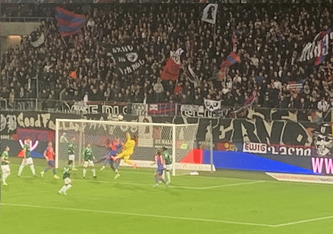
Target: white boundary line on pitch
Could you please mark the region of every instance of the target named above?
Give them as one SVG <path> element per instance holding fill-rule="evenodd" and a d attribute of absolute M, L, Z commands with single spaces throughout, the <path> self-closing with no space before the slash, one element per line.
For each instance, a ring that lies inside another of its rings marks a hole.
<path fill-rule="evenodd" d="M 325 217 L 315 218 L 302 220 L 293 222 L 284 223 L 276 225 L 271 225 L 274 227 L 281 227 L 294 225 L 299 224 L 318 221 L 324 220 L 331 219 L 333 218 L 333 216 L 327 216 Z"/>
<path fill-rule="evenodd" d="M 167 187 L 174 188 L 184 189 L 203 190 L 219 188 L 236 186 L 247 185 L 252 184 L 263 183 L 267 181 L 253 181 L 251 182 L 236 183 L 230 184 L 226 184 L 213 186 L 199 187 L 184 186 L 170 185 Z M 95 180 L 97 181 L 92 180 L 78 179 L 73 179 L 75 183 L 75 181 L 83 181 L 100 183 L 117 184 L 131 185 L 144 186 L 152 186 L 152 184 L 133 183 L 127 182 L 121 182 L 117 183 L 115 180 L 115 183 L 114 183 L 110 181 L 105 181 Z"/>
<path fill-rule="evenodd" d="M 106 214 L 118 215 L 133 216 L 151 218 L 175 219 L 177 220 L 196 221 L 206 222 L 217 223 L 233 224 L 240 225 L 252 226 L 269 227 L 274 227 L 274 225 L 256 223 L 240 222 L 236 221 L 220 220 L 211 219 L 199 218 L 186 217 L 178 216 L 156 215 L 154 214 L 134 213 L 128 212 L 106 211 L 101 210 L 85 209 L 62 207 L 43 206 L 37 205 L 19 204 L 9 203 L 0 203 L 0 206 L 22 207 L 31 208 L 47 209 L 72 211 L 81 212 L 99 213 Z"/>

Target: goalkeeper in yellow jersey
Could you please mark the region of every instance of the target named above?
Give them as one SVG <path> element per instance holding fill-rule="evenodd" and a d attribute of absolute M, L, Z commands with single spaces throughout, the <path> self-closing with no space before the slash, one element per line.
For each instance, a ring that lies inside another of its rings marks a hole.
<path fill-rule="evenodd" d="M 133 154 L 136 143 L 135 138 L 132 136 L 127 132 L 126 135 L 126 141 L 123 147 L 123 149 L 121 153 L 120 153 L 115 157 L 113 157 L 113 160 L 115 160 L 123 158 L 124 162 L 133 166 L 134 170 L 136 168 L 136 164 L 134 162 L 134 164 L 129 160 L 131 155 Z"/>

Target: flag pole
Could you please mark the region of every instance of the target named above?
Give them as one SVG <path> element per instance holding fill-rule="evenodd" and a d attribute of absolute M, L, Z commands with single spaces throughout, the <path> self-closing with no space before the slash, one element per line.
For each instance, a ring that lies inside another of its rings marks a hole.
<path fill-rule="evenodd" d="M 217 37 L 216 32 L 216 23 L 215 21 L 214 28 L 214 46 L 216 46 L 216 35 Z"/>

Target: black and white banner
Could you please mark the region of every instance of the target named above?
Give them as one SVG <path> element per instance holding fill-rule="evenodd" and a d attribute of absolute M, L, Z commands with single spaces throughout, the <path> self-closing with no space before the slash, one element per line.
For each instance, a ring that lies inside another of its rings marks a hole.
<path fill-rule="evenodd" d="M 202 21 L 207 22 L 211 24 L 216 24 L 216 19 L 218 7 L 218 4 L 209 4 L 204 8 L 203 13 L 201 19 Z"/>
<path fill-rule="evenodd" d="M 327 31 L 323 31 L 318 33 L 313 40 L 313 41 L 306 44 L 303 49 L 301 55 L 298 59 L 299 62 L 304 62 L 314 60 L 314 64 L 317 65 L 321 64 L 325 59 L 326 56 L 330 53 L 332 53 L 333 36 L 333 32 L 329 29 Z"/>
<path fill-rule="evenodd" d="M 215 111 L 221 109 L 221 101 L 210 100 L 208 99 L 204 99 L 204 103 L 207 110 L 208 109 L 210 111 Z"/>
<path fill-rule="evenodd" d="M 44 33 L 42 33 L 38 39 L 34 41 L 30 41 L 30 44 L 34 47 L 38 47 L 43 44 L 45 40 Z"/>
<path fill-rule="evenodd" d="M 122 46 L 117 46 L 113 47 L 109 46 L 106 47 L 107 51 L 107 56 L 112 58 L 113 60 L 116 64 L 120 73 L 124 75 L 130 74 L 139 69 L 145 64 L 145 59 L 141 57 L 139 51 L 138 51 L 131 45 L 126 45 Z"/>

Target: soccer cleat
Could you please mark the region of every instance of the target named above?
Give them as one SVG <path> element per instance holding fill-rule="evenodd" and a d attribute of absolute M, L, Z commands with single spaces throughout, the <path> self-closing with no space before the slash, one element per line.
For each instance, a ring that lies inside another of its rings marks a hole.
<path fill-rule="evenodd" d="M 152 187 L 155 188 L 159 186 L 159 184 L 156 184 Z"/>
<path fill-rule="evenodd" d="M 58 191 L 58 194 L 62 195 L 62 191 Z"/>
<path fill-rule="evenodd" d="M 137 165 L 135 162 L 133 165 L 133 169 L 136 169 Z"/>
<path fill-rule="evenodd" d="M 62 194 L 66 196 L 67 196 L 67 195 L 66 191 L 63 191 Z"/>
<path fill-rule="evenodd" d="M 44 171 L 42 171 L 41 173 L 40 171 L 40 175 L 43 179 L 44 173 Z"/>
<path fill-rule="evenodd" d="M 116 178 L 120 177 L 120 174 L 116 174 L 114 178 L 114 179 L 118 179 Z"/>
<path fill-rule="evenodd" d="M 3 182 L 3 185 L 5 186 L 9 185 L 5 182 Z"/>
<path fill-rule="evenodd" d="M 102 170 L 106 169 L 105 168 L 105 166 L 103 166 L 99 169 Z"/>
<path fill-rule="evenodd" d="M 93 178 L 97 178 L 97 176 L 93 176 Z"/>
<path fill-rule="evenodd" d="M 56 175 L 54 175 L 54 179 L 61 179 Z"/>
<path fill-rule="evenodd" d="M 166 184 L 168 185 L 172 182 L 170 181 L 166 182 Z"/>

